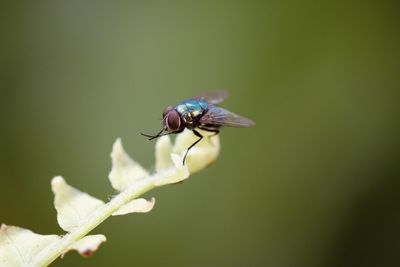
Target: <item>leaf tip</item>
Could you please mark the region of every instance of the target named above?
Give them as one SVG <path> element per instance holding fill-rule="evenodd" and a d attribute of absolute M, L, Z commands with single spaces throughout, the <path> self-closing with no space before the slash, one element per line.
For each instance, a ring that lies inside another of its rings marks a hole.
<path fill-rule="evenodd" d="M 147 200 L 143 198 L 135 199 L 129 202 L 120 208 L 115 212 L 111 215 L 115 216 L 120 215 L 124 215 L 130 213 L 146 213 L 152 210 L 155 204 L 155 198 L 153 197 L 149 200 Z"/>
<path fill-rule="evenodd" d="M 51 183 L 56 185 L 57 184 L 64 183 L 65 181 L 63 177 L 61 176 L 56 176 L 52 179 Z"/>
<path fill-rule="evenodd" d="M 148 175 L 148 172 L 128 155 L 125 151 L 123 147 L 121 139 L 117 138 L 113 145 L 111 154 L 110 155 L 112 163 L 112 168 L 109 174 L 109 179 L 114 189 L 121 191 L 125 189 L 136 181 L 141 179 Z"/>
<path fill-rule="evenodd" d="M 81 256 L 86 257 L 92 256 L 94 252 L 96 252 L 101 244 L 107 241 L 106 237 L 103 235 L 99 234 L 97 235 L 89 235 L 84 237 L 73 244 L 68 250 L 64 252 L 64 254 L 66 253 L 70 250 L 76 250 Z"/>
<path fill-rule="evenodd" d="M 122 146 L 122 143 L 121 138 L 118 137 L 114 142 L 113 145 L 111 155 L 112 157 L 113 153 L 114 153 L 118 150 L 121 150 Z"/>
<path fill-rule="evenodd" d="M 172 151 L 172 145 L 171 138 L 167 135 L 160 137 L 157 141 L 155 145 L 155 156 L 156 162 L 155 166 L 157 171 L 164 169 L 162 168 L 167 168 L 171 163 L 170 155 Z"/>
<path fill-rule="evenodd" d="M 107 241 L 107 240 L 104 235 L 101 236 L 104 237 L 104 238 L 99 241 L 99 245 L 98 243 L 97 246 L 96 246 L 79 251 L 78 252 L 82 257 L 87 258 L 93 255 L 98 249 L 101 243 L 103 243 Z"/>

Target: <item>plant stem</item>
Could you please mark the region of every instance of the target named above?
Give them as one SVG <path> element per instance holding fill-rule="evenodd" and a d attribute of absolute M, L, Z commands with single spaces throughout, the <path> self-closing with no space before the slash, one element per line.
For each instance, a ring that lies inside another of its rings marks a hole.
<path fill-rule="evenodd" d="M 139 181 L 133 184 L 117 195 L 110 201 L 97 209 L 90 215 L 88 217 L 87 221 L 78 227 L 50 246 L 45 249 L 35 256 L 29 266 L 40 267 L 47 266 L 68 250 L 71 246 L 74 243 L 88 234 L 92 230 L 113 214 L 116 211 L 125 204 L 152 189 L 156 186 L 156 181 L 163 178 L 156 174 Z"/>

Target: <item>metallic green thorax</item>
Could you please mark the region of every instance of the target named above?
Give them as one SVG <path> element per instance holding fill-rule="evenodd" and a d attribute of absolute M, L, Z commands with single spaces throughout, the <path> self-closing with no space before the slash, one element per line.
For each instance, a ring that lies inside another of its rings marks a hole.
<path fill-rule="evenodd" d="M 207 102 L 201 99 L 199 100 L 191 99 L 183 102 L 179 104 L 175 107 L 175 110 L 179 113 L 187 128 L 191 129 L 196 127 L 196 123 L 208 109 L 208 105 Z"/>

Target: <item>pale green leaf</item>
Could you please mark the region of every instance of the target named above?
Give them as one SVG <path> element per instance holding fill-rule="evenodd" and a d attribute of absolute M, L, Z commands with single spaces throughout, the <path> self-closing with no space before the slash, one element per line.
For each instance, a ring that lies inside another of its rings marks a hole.
<path fill-rule="evenodd" d="M 3 225 L 0 230 L 0 266 L 10 267 L 17 266 L 46 266 L 60 256 L 71 250 L 77 250 L 82 256 L 88 256 L 98 249 L 99 245 L 106 240 L 105 236 L 97 235 L 82 237 L 111 215 L 121 215 L 134 212 L 149 212 L 154 206 L 155 202 L 154 198 L 149 201 L 136 198 L 156 186 L 178 183 L 188 178 L 190 174 L 205 168 L 216 160 L 220 149 L 219 136 L 211 136 L 208 132 L 200 131 L 205 138 L 191 149 L 183 165 L 183 159 L 188 147 L 199 139 L 191 131 L 187 130 L 178 135 L 173 145 L 169 136 L 162 137 L 157 141 L 155 153 L 156 157 L 155 172 L 150 174 L 137 163 L 125 152 L 119 139 L 114 143 L 113 150 L 111 154 L 112 162 L 112 169 L 109 176 L 112 186 L 121 192 L 113 198 L 106 204 L 102 201 L 68 185 L 62 177 L 56 177 L 52 179 L 52 189 L 55 195 L 54 205 L 57 211 L 57 219 L 61 227 L 69 233 L 62 237 L 54 235 L 38 235 L 29 230 L 17 227 Z M 134 199 L 127 203 L 130 199 Z"/>
<path fill-rule="evenodd" d="M 111 215 L 115 216 L 118 215 L 123 215 L 131 213 L 145 213 L 151 211 L 154 206 L 155 202 L 155 198 L 153 198 L 149 201 L 143 198 L 138 198 L 140 199 L 135 199 L 131 201 L 124 205 Z"/>
<path fill-rule="evenodd" d="M 169 167 L 173 165 L 173 163 L 171 160 L 172 145 L 171 138 L 168 136 L 161 136 L 157 141 L 155 147 L 155 158 L 156 162 L 155 167 L 156 171 L 160 171 L 161 170 Z"/>
<path fill-rule="evenodd" d="M 121 140 L 118 138 L 114 143 L 111 155 L 112 163 L 112 169 L 109 175 L 109 179 L 114 189 L 122 191 L 135 182 L 147 176 L 148 172 L 136 162 L 127 154 L 123 148 Z"/>
<path fill-rule="evenodd" d="M 100 234 L 96 235 L 90 235 L 86 236 L 74 243 L 72 245 L 65 253 L 71 250 L 76 250 L 80 255 L 84 257 L 88 257 L 92 255 L 98 248 L 101 244 L 102 243 L 106 241 L 106 237 L 103 235 Z"/>
<path fill-rule="evenodd" d="M 185 164 L 186 164 L 191 174 L 192 173 L 197 172 L 207 167 L 214 162 L 215 162 L 219 154 L 220 146 L 219 135 L 214 135 L 214 133 L 207 132 L 202 130 L 197 130 L 204 136 L 203 139 L 192 148 L 187 155 Z M 173 147 L 172 152 L 178 154 L 183 157 L 185 154 L 189 146 L 199 139 L 191 130 L 186 130 L 177 136 Z"/>
<path fill-rule="evenodd" d="M 69 232 L 75 228 L 86 222 L 86 220 L 90 215 L 94 211 L 99 207 L 105 205 L 103 201 L 93 197 L 86 193 L 78 190 L 67 184 L 61 176 L 58 176 L 53 178 L 51 183 L 52 189 L 55 195 L 54 204 L 57 211 L 57 218 L 58 222 L 62 229 Z"/>
<path fill-rule="evenodd" d="M 171 154 L 171 158 L 174 165 L 170 167 L 159 172 L 157 177 L 160 179 L 156 179 L 154 183 L 157 186 L 176 183 L 180 182 L 188 178 L 190 174 L 186 164 L 184 166 L 183 163 L 183 158 L 180 156 L 176 154 Z"/>
<path fill-rule="evenodd" d="M 2 224 L 0 230 L 0 266 L 7 267 L 28 266 L 34 256 L 47 247 L 58 241 L 60 237 L 56 235 L 43 235 L 37 234 L 27 229 L 22 228 L 14 226 L 9 226 Z"/>

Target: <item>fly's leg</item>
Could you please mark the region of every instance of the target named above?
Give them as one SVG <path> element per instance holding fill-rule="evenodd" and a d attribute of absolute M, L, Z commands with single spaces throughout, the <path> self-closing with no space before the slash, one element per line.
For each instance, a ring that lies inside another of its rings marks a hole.
<path fill-rule="evenodd" d="M 164 128 L 159 131 L 161 132 L 159 132 L 155 135 L 150 135 L 142 133 L 140 133 L 141 135 L 146 137 L 149 139 L 147 140 L 152 140 L 157 138 L 161 136 L 162 136 L 162 134 L 165 130 Z"/>
<path fill-rule="evenodd" d="M 203 126 L 199 126 L 198 128 L 206 131 L 214 133 L 215 134 L 210 135 L 210 137 L 214 136 L 218 134 L 219 134 L 220 130 L 215 128 L 208 128 Z"/>
<path fill-rule="evenodd" d="M 193 144 L 189 146 L 187 150 L 183 159 L 183 165 L 185 165 L 185 160 L 188 153 L 190 149 L 196 145 L 197 143 L 201 141 L 203 137 L 199 132 L 194 129 L 192 131 L 195 135 L 199 137 L 199 139 L 193 143 Z"/>

